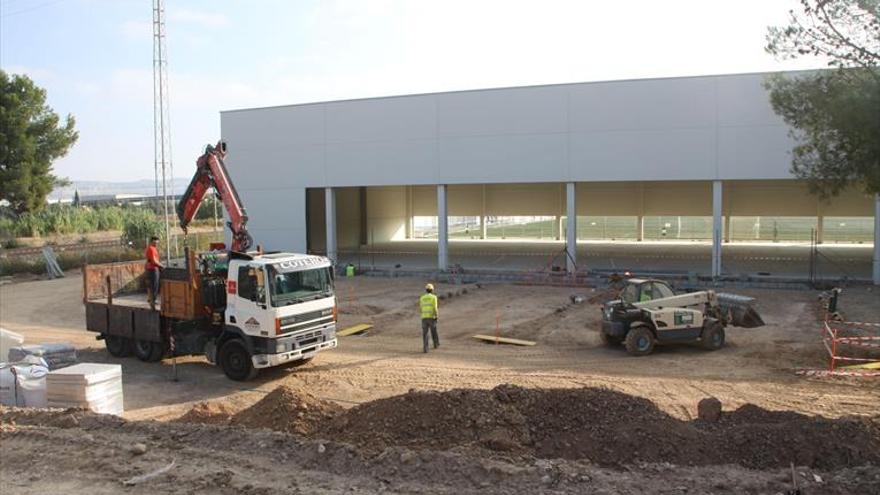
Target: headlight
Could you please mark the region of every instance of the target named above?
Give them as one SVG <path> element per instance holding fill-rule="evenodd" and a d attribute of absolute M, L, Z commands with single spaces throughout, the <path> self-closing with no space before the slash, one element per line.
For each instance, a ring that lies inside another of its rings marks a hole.
<path fill-rule="evenodd" d="M 276 353 L 281 353 L 286 351 L 286 346 L 284 343 L 278 342 L 280 343 L 276 343 Z"/>

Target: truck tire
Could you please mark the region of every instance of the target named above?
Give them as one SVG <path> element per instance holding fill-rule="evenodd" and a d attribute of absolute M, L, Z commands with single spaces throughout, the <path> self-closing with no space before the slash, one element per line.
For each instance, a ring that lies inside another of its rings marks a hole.
<path fill-rule="evenodd" d="M 130 339 L 114 335 L 105 335 L 104 340 L 108 353 L 115 357 L 122 358 L 132 356 L 132 343 Z"/>
<path fill-rule="evenodd" d="M 707 350 L 717 350 L 724 346 L 725 340 L 725 332 L 723 327 L 719 321 L 713 319 L 711 320 L 707 320 L 701 335 L 701 346 Z"/>
<path fill-rule="evenodd" d="M 649 328 L 645 326 L 637 326 L 631 328 L 627 334 L 625 340 L 625 346 L 628 353 L 634 356 L 642 356 L 650 354 L 653 350 L 655 344 L 655 340 L 653 334 Z"/>
<path fill-rule="evenodd" d="M 164 346 L 160 343 L 143 340 L 134 340 L 132 346 L 134 354 L 139 360 L 146 362 L 159 362 L 164 356 Z"/>
<path fill-rule="evenodd" d="M 623 339 L 619 337 L 609 335 L 603 331 L 600 330 L 600 338 L 603 344 L 610 347 L 616 347 L 620 345 L 623 341 Z"/>
<path fill-rule="evenodd" d="M 259 371 L 258 369 L 253 367 L 251 356 L 243 342 L 237 338 L 226 342 L 221 348 L 218 354 L 218 363 L 228 378 L 237 381 L 247 381 L 256 377 Z"/>

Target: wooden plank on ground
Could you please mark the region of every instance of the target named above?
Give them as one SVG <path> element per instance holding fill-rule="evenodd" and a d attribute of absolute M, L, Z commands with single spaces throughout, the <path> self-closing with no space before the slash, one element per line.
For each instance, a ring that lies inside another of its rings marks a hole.
<path fill-rule="evenodd" d="M 516 345 L 523 346 L 535 346 L 537 342 L 503 337 L 498 337 L 487 335 L 482 335 L 478 334 L 473 336 L 473 338 L 484 341 L 492 343 L 499 343 Z"/>
<path fill-rule="evenodd" d="M 343 336 L 347 336 L 356 334 L 361 333 L 373 327 L 373 325 L 369 324 L 358 324 L 336 332 L 337 337 Z"/>
<path fill-rule="evenodd" d="M 871 362 L 873 363 L 858 364 L 854 365 L 842 366 L 839 368 L 844 369 L 880 369 L 880 362 Z"/>

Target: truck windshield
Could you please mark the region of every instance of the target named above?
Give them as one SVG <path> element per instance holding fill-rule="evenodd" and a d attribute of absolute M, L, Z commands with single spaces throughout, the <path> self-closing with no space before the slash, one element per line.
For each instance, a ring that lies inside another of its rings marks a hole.
<path fill-rule="evenodd" d="M 286 272 L 280 271 L 269 264 L 268 271 L 272 306 L 282 306 L 325 297 L 333 296 L 333 285 L 330 273 L 327 267 L 298 271 L 290 271 Z"/>

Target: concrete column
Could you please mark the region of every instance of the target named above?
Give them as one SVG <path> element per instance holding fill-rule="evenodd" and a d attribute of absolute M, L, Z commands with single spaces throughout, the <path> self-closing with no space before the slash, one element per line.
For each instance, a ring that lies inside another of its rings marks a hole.
<path fill-rule="evenodd" d="M 486 186 L 482 184 L 481 189 L 481 214 L 480 218 L 481 232 L 481 239 L 487 239 L 487 226 L 486 221 L 487 217 L 486 206 Z"/>
<path fill-rule="evenodd" d="M 562 217 L 561 215 L 556 215 L 555 218 L 556 228 L 557 226 L 556 233 L 556 240 L 562 240 L 563 236 L 563 229 L 564 231 Z"/>
<path fill-rule="evenodd" d="M 717 278 L 721 276 L 722 270 L 721 256 L 722 254 L 722 232 L 723 228 L 721 210 L 722 212 L 722 183 L 719 179 L 712 183 L 713 197 L 713 202 L 712 206 L 713 214 L 713 231 L 712 254 L 712 277 Z"/>
<path fill-rule="evenodd" d="M 576 204 L 576 187 L 574 182 L 568 182 L 566 186 L 567 222 L 566 249 L 567 253 L 566 265 L 568 273 L 574 273 L 576 270 L 576 242 L 577 238 L 576 231 L 576 221 L 577 217 Z"/>
<path fill-rule="evenodd" d="M 448 232 L 447 209 L 447 185 L 437 185 L 437 192 L 438 240 L 438 270 L 442 271 L 446 271 L 448 267 Z"/>
<path fill-rule="evenodd" d="M 643 241 L 644 239 L 644 215 L 638 215 L 637 218 L 637 241 Z"/>
<path fill-rule="evenodd" d="M 336 192 L 334 188 L 328 187 L 325 190 L 325 210 L 326 232 L 326 247 L 327 257 L 335 264 L 338 258 L 336 228 Z"/>
<path fill-rule="evenodd" d="M 817 243 L 822 245 L 824 237 L 824 216 L 820 214 L 817 218 Z"/>
<path fill-rule="evenodd" d="M 873 271 L 873 275 L 872 277 L 874 285 L 880 285 L 880 194 L 875 194 L 874 223 L 874 228 Z"/>
<path fill-rule="evenodd" d="M 413 213 L 413 193 L 412 186 L 405 186 L 405 192 L 406 202 L 405 209 L 406 213 L 405 236 L 406 239 L 412 239 L 413 237 L 414 216 Z"/>
<path fill-rule="evenodd" d="M 724 217 L 724 243 L 731 243 L 731 218 L 729 214 Z"/>

